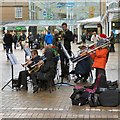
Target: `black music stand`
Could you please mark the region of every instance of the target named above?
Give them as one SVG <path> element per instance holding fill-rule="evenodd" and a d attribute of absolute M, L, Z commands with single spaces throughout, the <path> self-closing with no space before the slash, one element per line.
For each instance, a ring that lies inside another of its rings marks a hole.
<path fill-rule="evenodd" d="M 13 89 L 13 85 L 14 75 L 14 68 L 13 67 L 16 63 L 17 65 L 17 60 L 15 56 L 11 53 L 6 54 L 8 55 L 9 60 L 11 64 L 11 73 L 12 77 L 10 81 L 9 81 L 3 86 L 1 90 L 2 90 L 7 86 L 8 86 L 12 89 Z M 12 87 L 8 84 L 11 82 L 12 82 Z"/>
<path fill-rule="evenodd" d="M 60 41 L 60 45 L 62 49 L 62 50 L 67 58 L 70 60 L 71 60 L 71 58 L 64 46 Z M 56 83 L 56 85 L 60 85 L 60 86 L 65 85 L 72 86 L 76 86 L 66 82 L 64 82 L 62 76 L 61 78 L 61 82 Z"/>

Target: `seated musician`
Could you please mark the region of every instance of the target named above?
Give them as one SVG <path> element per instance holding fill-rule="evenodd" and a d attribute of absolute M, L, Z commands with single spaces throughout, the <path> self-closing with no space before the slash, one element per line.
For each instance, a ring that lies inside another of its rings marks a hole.
<path fill-rule="evenodd" d="M 15 87 L 21 88 L 21 85 L 23 85 L 22 89 L 23 88 L 26 90 L 28 90 L 27 81 L 27 77 L 31 75 L 30 74 L 28 70 L 23 70 L 25 71 L 20 71 L 19 73 L 18 80 L 18 84 L 17 84 L 13 86 Z M 22 65 L 23 67 L 26 66 L 29 68 L 30 71 L 31 67 L 32 66 L 37 63 L 38 63 L 39 59 L 40 61 L 40 56 L 38 55 L 38 51 L 36 50 L 32 50 L 31 53 L 31 57 L 33 57 L 29 60 L 27 60 L 26 64 Z"/>
<path fill-rule="evenodd" d="M 80 80 L 84 81 L 82 82 L 87 82 L 87 80 L 89 76 L 91 69 L 90 61 L 90 57 L 85 55 L 83 60 L 82 58 L 76 65 L 75 70 L 75 74 L 77 77 L 78 78 L 74 81 L 75 83 L 79 81 Z M 86 51 L 86 46 L 82 45 L 83 46 L 79 46 L 80 50 L 84 53 L 85 49 Z"/>
<path fill-rule="evenodd" d="M 34 85 L 33 89 L 33 93 L 36 93 L 34 92 L 38 91 L 39 87 L 38 80 L 41 81 L 50 80 L 48 79 L 54 78 L 54 77 L 56 73 L 56 63 L 53 58 L 54 58 L 54 54 L 51 48 L 50 47 L 46 47 L 48 48 L 45 48 L 44 56 L 46 57 L 46 60 L 44 60 L 44 64 L 41 66 L 39 71 L 31 74 L 31 76 L 33 83 L 33 87 Z"/>
<path fill-rule="evenodd" d="M 94 54 L 91 55 L 92 58 L 94 62 L 93 63 L 92 67 L 95 68 L 96 68 L 96 78 L 95 81 L 97 78 L 98 74 L 102 74 L 106 75 L 106 73 L 105 69 L 109 54 L 108 47 L 107 45 L 103 47 L 101 46 L 103 45 L 99 45 L 99 47 L 95 52 L 94 50 Z M 104 37 L 102 33 L 100 36 L 103 41 L 105 39 L 105 35 Z"/>

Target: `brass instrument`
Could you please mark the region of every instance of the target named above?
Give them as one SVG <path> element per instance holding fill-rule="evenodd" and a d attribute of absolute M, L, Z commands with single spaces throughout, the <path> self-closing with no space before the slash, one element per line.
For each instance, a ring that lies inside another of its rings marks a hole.
<path fill-rule="evenodd" d="M 88 57 L 89 56 L 91 55 L 89 54 L 93 54 L 95 50 L 96 51 L 98 49 L 105 48 L 109 46 L 110 42 L 111 41 L 107 41 L 107 42 L 97 47 L 95 47 L 95 48 L 90 50 L 90 49 L 84 51 L 78 55 L 79 56 L 75 58 L 71 58 L 71 60 L 73 63 L 78 62 Z"/>
<path fill-rule="evenodd" d="M 37 72 L 41 69 L 40 68 L 44 63 L 43 59 L 42 61 L 41 59 L 39 62 L 33 65 L 32 65 L 30 70 L 28 70 L 28 73 L 31 74 L 33 72 Z"/>

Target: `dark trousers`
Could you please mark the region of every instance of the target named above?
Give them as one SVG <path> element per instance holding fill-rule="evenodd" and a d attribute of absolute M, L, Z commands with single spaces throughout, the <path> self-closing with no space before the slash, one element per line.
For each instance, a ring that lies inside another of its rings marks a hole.
<path fill-rule="evenodd" d="M 110 48 L 110 52 L 115 52 L 115 49 L 114 44 L 111 44 Z"/>
<path fill-rule="evenodd" d="M 61 65 L 61 76 L 64 77 L 69 74 L 69 61 L 66 56 L 65 56 L 63 52 L 62 51 L 60 55 Z"/>
<path fill-rule="evenodd" d="M 17 43 L 18 42 L 14 42 L 14 49 L 16 49 Z"/>
<path fill-rule="evenodd" d="M 33 46 L 33 42 L 29 41 L 29 48 L 33 49 L 32 48 Z"/>
<path fill-rule="evenodd" d="M 32 83 L 33 81 L 33 86 L 38 84 L 38 80 L 37 79 L 38 72 L 33 72 L 31 75 Z"/>
<path fill-rule="evenodd" d="M 22 41 L 20 41 L 21 51 L 23 48 Z"/>
<path fill-rule="evenodd" d="M 11 54 L 12 52 L 13 54 L 12 46 L 13 45 L 9 46 L 6 46 L 6 53 L 7 55 L 9 52 L 9 49 Z M 8 58 L 8 54 L 7 56 L 7 60 Z"/>
<path fill-rule="evenodd" d="M 26 69 L 25 71 L 21 71 L 19 72 L 18 83 L 18 87 L 20 87 L 22 85 L 27 88 L 27 77 L 30 75 Z"/>
<path fill-rule="evenodd" d="M 95 82 L 99 74 L 102 74 L 106 76 L 106 72 L 105 69 L 97 68 L 96 69 L 96 77 Z"/>

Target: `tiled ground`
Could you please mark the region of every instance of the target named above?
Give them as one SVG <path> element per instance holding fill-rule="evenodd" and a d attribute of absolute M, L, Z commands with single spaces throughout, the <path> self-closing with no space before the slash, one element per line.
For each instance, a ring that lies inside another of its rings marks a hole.
<path fill-rule="evenodd" d="M 74 118 L 83 120 L 89 120 L 87 119 L 93 120 L 102 119 L 102 118 L 106 120 L 117 120 L 120 116 L 119 111 L 120 113 L 120 111 L 119 107 L 104 107 L 100 106 L 96 107 L 89 107 L 88 105 L 82 106 L 73 106 L 72 107 L 70 98 L 69 98 L 72 93 L 72 88 L 74 87 L 66 86 L 61 86 L 58 90 L 58 86 L 55 87 L 57 87 L 56 91 L 51 92 L 50 94 L 49 91 L 40 91 L 37 93 L 33 94 L 31 85 L 29 85 L 29 90 L 27 91 L 20 90 L 22 91 L 11 90 L 8 86 L 2 91 L 0 91 L 1 97 L 0 95 L 1 104 L 1 108 L 0 117 L 3 118 L 11 118 L 11 120 L 15 120 L 12 118 L 61 118 L 65 119 L 70 118 L 67 120 Z M 0 42 L 0 53 L 1 57 L 0 62 L 0 74 L 1 72 L 0 81 L 1 82 L 0 87 L 1 87 L 7 82 L 8 82 L 11 77 L 11 68 L 10 63 L 6 61 L 5 51 L 3 50 L 2 49 L 2 45 Z M 107 66 L 106 71 L 107 69 L 107 76 L 108 80 L 117 80 L 118 78 L 118 45 L 116 45 L 117 52 L 113 53 L 110 53 L 110 57 Z M 18 64 L 14 66 L 14 76 L 17 77 L 19 71 L 23 69 L 20 64 L 25 62 L 24 61 L 24 52 L 19 49 L 18 49 L 14 51 L 15 56 L 17 57 L 18 63 Z M 74 44 L 72 48 L 74 52 L 75 50 L 76 52 L 76 45 Z M 69 83 L 74 84 L 72 79 Z M 48 119 L 43 119 L 46 120 Z"/>

